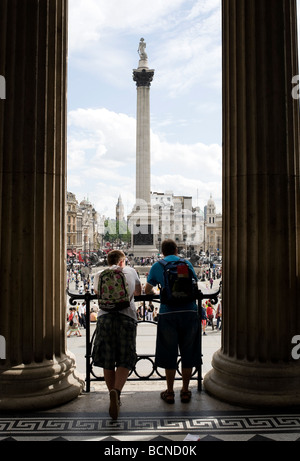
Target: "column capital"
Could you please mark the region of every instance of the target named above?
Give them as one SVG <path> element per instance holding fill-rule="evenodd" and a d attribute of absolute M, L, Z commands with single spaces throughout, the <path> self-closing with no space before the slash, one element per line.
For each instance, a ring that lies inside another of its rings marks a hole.
<path fill-rule="evenodd" d="M 154 70 L 149 70 L 143 69 L 141 70 L 133 70 L 133 79 L 136 83 L 137 87 L 150 87 L 154 77 Z"/>

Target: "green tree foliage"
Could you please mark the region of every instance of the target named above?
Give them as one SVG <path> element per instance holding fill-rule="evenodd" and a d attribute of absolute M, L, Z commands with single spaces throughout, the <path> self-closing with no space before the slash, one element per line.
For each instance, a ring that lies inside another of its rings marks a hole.
<path fill-rule="evenodd" d="M 104 240 L 111 243 L 118 242 L 122 241 L 120 242 L 129 243 L 131 240 L 131 234 L 129 230 L 128 231 L 127 222 L 125 221 L 121 221 L 121 222 L 114 220 L 108 218 L 105 222 L 104 224 L 106 231 L 104 235 Z"/>

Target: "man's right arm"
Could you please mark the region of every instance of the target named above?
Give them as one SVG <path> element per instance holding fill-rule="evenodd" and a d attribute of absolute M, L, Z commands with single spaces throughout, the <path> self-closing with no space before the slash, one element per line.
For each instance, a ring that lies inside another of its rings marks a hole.
<path fill-rule="evenodd" d="M 94 291 L 97 296 L 98 294 L 98 284 L 99 276 L 99 272 L 95 274 L 94 279 Z"/>
<path fill-rule="evenodd" d="M 136 280 L 135 289 L 134 295 L 136 296 L 140 296 L 142 292 L 141 285 L 140 281 L 138 280 L 137 282 Z"/>
<path fill-rule="evenodd" d="M 154 290 L 152 285 L 147 282 L 145 288 L 145 292 L 146 296 L 148 294 L 154 294 Z"/>
<path fill-rule="evenodd" d="M 145 294 L 148 295 L 146 294 L 150 295 L 155 294 L 154 290 L 154 286 L 156 286 L 157 282 L 157 275 L 156 277 L 157 269 L 157 264 L 159 263 L 155 263 L 151 268 L 149 272 L 149 273 L 145 287 Z"/>

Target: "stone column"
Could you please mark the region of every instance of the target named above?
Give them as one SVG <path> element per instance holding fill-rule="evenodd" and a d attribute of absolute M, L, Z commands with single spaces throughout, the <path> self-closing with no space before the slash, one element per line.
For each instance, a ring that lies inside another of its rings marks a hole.
<path fill-rule="evenodd" d="M 244 406 L 276 406 L 300 404 L 300 361 L 292 359 L 292 337 L 300 334 L 299 285 L 299 202 L 299 101 L 292 99 L 292 77 L 298 74 L 296 16 L 296 4 L 294 0 L 273 0 L 271 6 L 269 0 L 223 0 L 223 128 L 224 132 L 223 167 L 223 312 L 222 347 L 213 357 L 213 370 L 205 376 L 204 384 L 207 391 L 222 400 Z"/>
<path fill-rule="evenodd" d="M 137 120 L 136 143 L 136 202 L 143 201 L 148 204 L 150 203 L 150 196 L 151 188 L 150 184 L 151 172 L 150 137 L 150 90 L 151 82 L 153 81 L 154 71 L 147 68 L 140 68 L 133 71 L 133 78 L 137 86 Z"/>
<path fill-rule="evenodd" d="M 133 69 L 133 79 L 136 83 L 137 89 L 137 116 L 136 139 L 136 202 L 133 210 L 129 218 L 129 223 L 132 234 L 132 245 L 135 256 L 142 257 L 151 256 L 157 252 L 154 243 L 154 233 L 157 226 L 156 217 L 151 207 L 151 161 L 150 138 L 150 89 L 154 74 L 154 70 L 148 68 L 148 57 L 145 53 L 141 54 L 138 69 Z M 141 43 L 145 39 L 141 39 Z"/>
<path fill-rule="evenodd" d="M 0 4 L 0 73 L 6 80 L 6 100 L 0 100 L 0 172 L 1 286 L 0 333 L 6 341 L 6 359 L 0 361 L 0 410 L 31 410 L 54 407 L 78 396 L 84 383 L 76 376 L 74 357 L 66 351 L 65 327 L 66 319 L 66 273 L 65 214 L 66 182 L 66 114 L 67 0 L 2 0 Z"/>

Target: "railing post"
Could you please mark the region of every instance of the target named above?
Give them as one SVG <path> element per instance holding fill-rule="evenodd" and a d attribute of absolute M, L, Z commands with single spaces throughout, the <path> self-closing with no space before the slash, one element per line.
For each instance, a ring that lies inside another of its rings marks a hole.
<path fill-rule="evenodd" d="M 201 363 L 199 368 L 198 371 L 197 384 L 198 382 L 198 391 L 201 392 L 202 390 L 202 362 L 203 364 L 202 355 L 202 303 L 203 295 L 201 291 L 199 293 L 198 301 L 197 299 L 198 305 L 198 312 L 200 327 L 199 325 L 200 331 L 199 337 L 200 347 L 200 351 Z"/>
<path fill-rule="evenodd" d="M 199 290 L 198 299 L 198 312 L 200 324 L 200 345 L 201 363 L 200 368 L 198 371 L 198 391 L 201 392 L 202 390 L 202 366 L 203 362 L 202 357 L 203 357 L 202 350 L 202 301 L 205 299 L 209 299 L 212 303 L 213 304 L 217 304 L 218 300 L 218 295 L 220 294 L 220 290 L 219 288 L 218 292 L 211 294 L 206 294 L 205 296 L 201 290 Z"/>
<path fill-rule="evenodd" d="M 90 370 L 91 349 L 90 332 L 90 305 L 91 295 L 89 291 L 88 290 L 85 294 L 86 308 L 86 387 L 85 392 L 89 393 L 90 391 Z"/>

